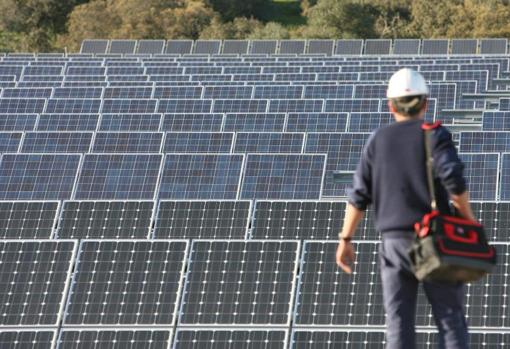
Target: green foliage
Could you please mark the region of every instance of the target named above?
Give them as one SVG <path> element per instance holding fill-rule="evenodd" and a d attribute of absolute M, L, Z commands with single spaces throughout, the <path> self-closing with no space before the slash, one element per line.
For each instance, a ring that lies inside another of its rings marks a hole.
<path fill-rule="evenodd" d="M 248 39 L 289 39 L 290 37 L 289 31 L 285 27 L 278 23 L 273 22 L 269 22 L 262 27 L 255 29 L 248 37 Z"/>
<path fill-rule="evenodd" d="M 22 42 L 23 42 L 23 38 L 21 34 L 10 32 L 4 31 L 0 31 L 0 52 L 13 52 L 28 51 L 23 49 Z"/>
<path fill-rule="evenodd" d="M 262 22 L 252 18 L 238 17 L 232 21 L 224 23 L 217 18 L 213 19 L 210 25 L 203 30 L 200 35 L 200 39 L 215 39 L 219 38 L 228 39 L 247 39 L 255 30 L 259 30 L 264 26 Z"/>
<path fill-rule="evenodd" d="M 208 0 L 214 10 L 219 13 L 222 19 L 229 21 L 233 20 L 236 17 L 244 16 L 245 17 L 253 16 L 258 17 L 263 14 L 265 8 L 270 4 L 270 0 Z"/>

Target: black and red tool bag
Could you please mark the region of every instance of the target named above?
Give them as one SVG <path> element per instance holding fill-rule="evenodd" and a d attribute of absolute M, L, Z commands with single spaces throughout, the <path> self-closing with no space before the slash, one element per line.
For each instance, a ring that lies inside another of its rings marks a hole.
<path fill-rule="evenodd" d="M 440 125 L 436 123 L 435 125 L 424 124 L 425 136 L 425 146 L 427 158 L 427 176 L 429 189 L 432 201 L 432 211 L 424 216 L 421 222 L 415 223 L 416 239 L 409 253 L 412 267 L 417 279 L 424 280 L 446 282 L 469 282 L 476 281 L 492 271 L 496 263 L 496 250 L 488 244 L 483 226 L 477 222 L 454 216 L 441 214 L 436 207 L 432 165 L 433 158 L 430 143 L 430 130 Z"/>

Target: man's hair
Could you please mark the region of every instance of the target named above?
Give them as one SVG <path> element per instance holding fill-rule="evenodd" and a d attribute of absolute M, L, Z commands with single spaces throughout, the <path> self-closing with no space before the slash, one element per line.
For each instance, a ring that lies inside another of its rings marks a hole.
<path fill-rule="evenodd" d="M 390 99 L 390 100 L 396 111 L 398 113 L 408 117 L 413 117 L 419 114 L 424 106 L 427 100 L 427 95 L 415 95 L 413 96 L 408 96 Z"/>

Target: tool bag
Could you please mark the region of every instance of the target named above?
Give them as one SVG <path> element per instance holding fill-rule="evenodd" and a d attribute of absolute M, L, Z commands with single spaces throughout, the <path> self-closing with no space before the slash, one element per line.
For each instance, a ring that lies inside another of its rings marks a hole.
<path fill-rule="evenodd" d="M 424 123 L 422 127 L 424 131 L 428 186 L 431 198 L 432 211 L 424 216 L 421 222 L 415 222 L 416 238 L 409 252 L 412 268 L 417 279 L 421 280 L 445 282 L 470 282 L 478 280 L 491 271 L 496 263 L 496 250 L 488 244 L 483 226 L 477 222 L 458 217 L 441 214 L 437 209 L 433 173 L 433 159 L 431 145 L 432 130 L 440 125 L 439 123 L 431 124 Z"/>

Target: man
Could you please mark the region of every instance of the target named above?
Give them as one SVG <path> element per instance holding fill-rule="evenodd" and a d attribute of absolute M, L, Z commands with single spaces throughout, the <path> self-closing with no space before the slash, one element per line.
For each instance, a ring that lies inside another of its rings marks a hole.
<path fill-rule="evenodd" d="M 336 256 L 337 265 L 348 273 L 352 272 L 355 253 L 351 240 L 367 206 L 372 203 L 375 214 L 375 225 L 382 237 L 379 253 L 384 305 L 386 314 L 386 334 L 387 348 L 394 349 L 402 348 L 410 349 L 415 347 L 415 316 L 418 281 L 411 270 L 408 252 L 414 239 L 414 223 L 421 220 L 422 216 L 431 211 L 430 198 L 427 184 L 424 141 L 424 132 L 421 127 L 427 106 L 428 88 L 421 74 L 409 69 L 402 69 L 391 77 L 387 92 L 389 109 L 397 122 L 380 128 L 373 133 L 365 146 L 353 180 L 353 184 L 348 194 L 348 204 Z M 432 144 L 434 164 L 437 205 L 442 213 L 451 214 L 448 199 L 451 199 L 458 213 L 465 218 L 475 220 L 470 206 L 468 193 L 463 176 L 463 165 L 458 156 L 451 135 L 447 129 L 436 124 L 433 131 Z M 468 348 L 468 335 L 463 306 L 464 300 L 464 284 L 423 282 L 424 291 L 431 305 L 435 321 L 439 331 L 440 348 Z"/>

